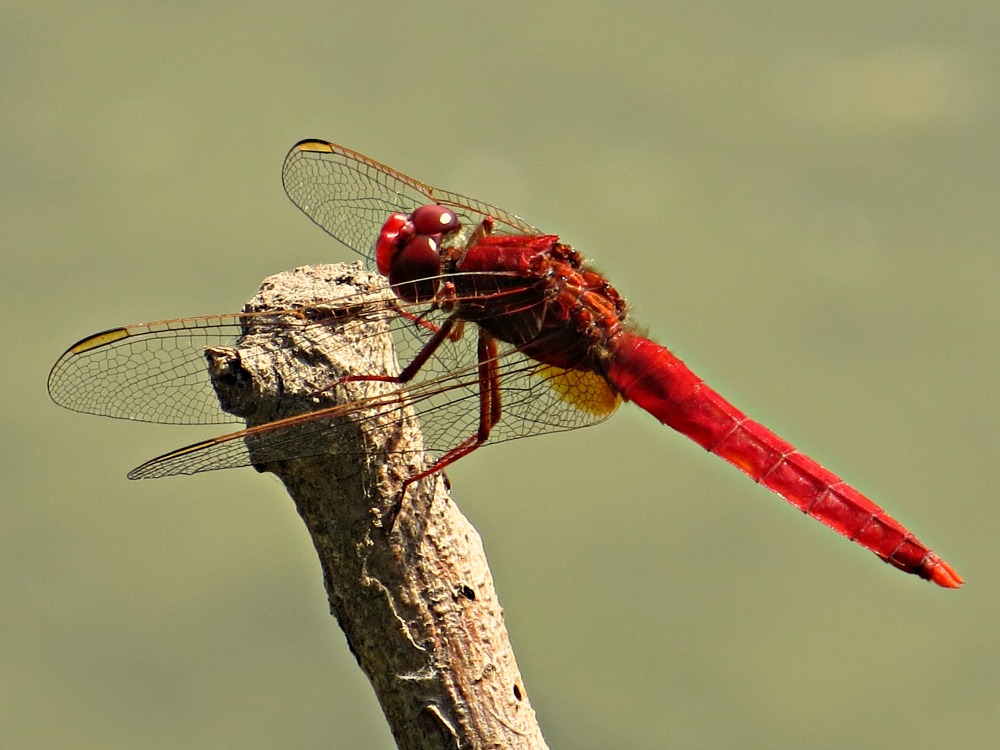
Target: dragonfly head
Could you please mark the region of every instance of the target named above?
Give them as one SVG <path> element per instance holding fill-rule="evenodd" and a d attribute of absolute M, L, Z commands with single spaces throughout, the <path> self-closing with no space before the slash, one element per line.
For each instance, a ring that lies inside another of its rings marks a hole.
<path fill-rule="evenodd" d="M 396 294 L 407 301 L 417 302 L 432 299 L 438 290 L 441 271 L 440 251 L 442 238 L 459 229 L 461 225 L 454 212 L 436 203 L 418 207 L 409 215 L 399 212 L 391 214 L 380 231 L 376 244 L 375 256 L 379 272 L 386 276 Z"/>

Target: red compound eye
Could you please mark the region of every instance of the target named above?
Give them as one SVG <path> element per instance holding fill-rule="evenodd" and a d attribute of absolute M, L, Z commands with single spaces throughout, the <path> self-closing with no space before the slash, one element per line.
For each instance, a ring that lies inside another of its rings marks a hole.
<path fill-rule="evenodd" d="M 400 233 L 409 221 L 409 216 L 399 212 L 391 214 L 383 225 L 376 242 L 375 253 L 376 262 L 379 272 L 384 276 L 388 274 L 393 264 L 393 261 L 400 249 L 399 247 Z"/>
<path fill-rule="evenodd" d="M 445 234 L 460 227 L 460 223 L 456 215 L 451 210 L 435 203 L 418 207 L 411 215 L 410 219 L 413 223 L 417 235 L 432 235 Z"/>
<path fill-rule="evenodd" d="M 411 302 L 431 300 L 436 293 L 439 285 L 440 265 L 440 256 L 437 243 L 432 237 L 418 236 L 411 240 L 395 254 L 388 276 L 390 284 L 399 297 Z"/>

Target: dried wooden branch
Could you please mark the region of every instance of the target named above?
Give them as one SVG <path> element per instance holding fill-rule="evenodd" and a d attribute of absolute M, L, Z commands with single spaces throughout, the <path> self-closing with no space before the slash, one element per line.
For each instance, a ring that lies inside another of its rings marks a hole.
<path fill-rule="evenodd" d="M 446 493 L 439 476 L 411 486 L 392 534 L 382 526 L 385 512 L 397 501 L 402 482 L 416 471 L 411 453 L 387 452 L 391 446 L 420 447 L 419 426 L 414 419 L 404 424 L 392 423 L 336 432 L 343 443 L 324 455 L 277 462 L 257 468 L 275 473 L 284 483 L 308 529 L 319 556 L 331 609 L 362 669 L 370 679 L 400 749 L 485 748 L 546 748 L 518 670 L 480 538 Z M 390 337 L 371 331 L 339 331 L 326 325 L 283 333 L 249 331 L 234 349 L 214 349 L 208 352 L 214 383 L 225 408 L 255 424 L 352 398 L 374 384 L 355 382 L 326 387 L 339 373 L 384 373 L 394 365 Z M 382 280 L 365 273 L 358 264 L 301 268 L 268 278 L 247 308 L 256 311 L 337 304 L 337 297 L 382 287 Z"/>

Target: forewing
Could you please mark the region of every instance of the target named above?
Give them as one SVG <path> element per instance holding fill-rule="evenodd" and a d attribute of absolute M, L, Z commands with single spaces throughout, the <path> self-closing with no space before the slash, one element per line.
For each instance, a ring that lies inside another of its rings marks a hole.
<path fill-rule="evenodd" d="M 470 230 L 478 226 L 486 216 L 492 216 L 496 233 L 517 234 L 539 234 L 538 230 L 517 216 L 498 207 L 448 191 L 431 187 L 363 155 L 335 144 L 317 140 L 305 140 L 295 145 L 286 156 L 282 172 L 282 180 L 287 195 L 309 218 L 335 238 L 371 262 L 374 243 L 382 226 L 392 212 L 411 213 L 417 206 L 437 202 L 454 210 L 465 227 Z"/>
<path fill-rule="evenodd" d="M 222 411 L 206 372 L 205 351 L 207 347 L 232 345 L 241 333 L 243 315 L 227 314 L 155 322 L 119 327 L 86 337 L 69 348 L 53 366 L 48 379 L 49 394 L 57 404 L 75 411 L 117 418 L 169 424 L 209 424 L 239 421 Z"/>
<path fill-rule="evenodd" d="M 312 339 L 323 339 L 334 324 L 341 328 L 365 325 L 374 320 L 399 317 L 396 300 L 387 290 L 338 298 L 336 306 L 322 307 L 319 301 L 315 306 L 256 313 L 239 313 L 178 319 L 126 326 L 91 335 L 70 347 L 55 363 L 48 378 L 48 393 L 57 404 L 75 411 L 109 417 L 166 424 L 213 424 L 241 421 L 238 417 L 223 411 L 209 376 L 206 352 L 212 347 L 231 347 L 248 331 L 284 338 L 295 332 L 308 333 Z"/>

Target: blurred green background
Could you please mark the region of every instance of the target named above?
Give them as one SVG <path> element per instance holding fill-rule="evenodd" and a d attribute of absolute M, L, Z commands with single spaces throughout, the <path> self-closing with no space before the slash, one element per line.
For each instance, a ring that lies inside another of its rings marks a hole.
<path fill-rule="evenodd" d="M 553 748 L 981 748 L 1000 738 L 997 463 L 1000 194 L 1000 8 L 988 3 L 302 3 L 5 3 L 0 14 L 0 222 L 5 330 L 0 535 L 0 744 L 5 748 L 392 748 L 380 711 L 330 615 L 311 544 L 278 480 L 246 470 L 151 482 L 128 483 L 125 471 L 156 454 L 214 432 L 113 422 L 62 411 L 44 393 L 47 370 L 66 345 L 115 324 L 238 309 L 264 276 L 299 265 L 355 259 L 302 216 L 283 195 L 278 172 L 287 148 L 305 136 L 339 141 L 428 182 L 500 204 L 576 245 L 630 298 L 635 316 L 726 396 L 874 497 L 966 576 L 967 588 L 949 593 L 883 565 L 634 408 L 593 429 L 492 447 L 450 470 L 455 497 L 484 537 L 530 696 Z"/>

